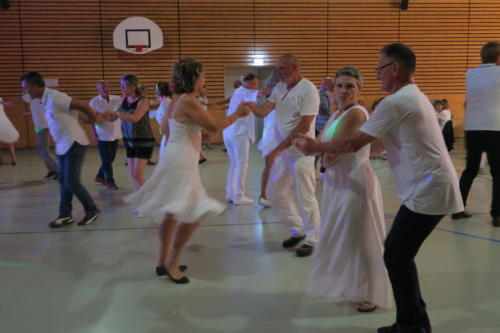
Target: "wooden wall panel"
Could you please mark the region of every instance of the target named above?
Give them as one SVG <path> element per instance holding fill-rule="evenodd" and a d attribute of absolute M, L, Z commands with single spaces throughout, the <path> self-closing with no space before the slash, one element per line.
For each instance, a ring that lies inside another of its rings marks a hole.
<path fill-rule="evenodd" d="M 224 98 L 224 73 L 226 66 L 252 66 L 253 56 L 262 54 L 266 65 L 273 65 L 279 56 L 288 52 L 297 54 L 300 58 L 304 75 L 317 84 L 323 76 L 332 75 L 340 67 L 350 65 L 358 67 L 365 76 L 364 94 L 367 103 L 382 95 L 374 73 L 380 48 L 386 43 L 400 41 L 412 45 L 418 56 L 417 82 L 430 97 L 449 98 L 459 130 L 463 112 L 464 72 L 479 63 L 479 48 L 488 40 L 500 40 L 500 2 L 491 0 L 411 0 L 408 11 L 399 11 L 399 0 L 215 0 L 152 0 L 139 2 L 135 0 L 49 0 L 11 0 L 11 10 L 0 10 L 0 63 L 3 79 L 0 83 L 0 96 L 10 98 L 20 93 L 18 78 L 26 70 L 38 70 L 48 78 L 59 78 L 59 89 L 77 98 L 88 99 L 95 95 L 95 82 L 99 79 L 108 79 L 114 94 L 119 94 L 119 77 L 127 73 L 136 74 L 149 89 L 149 97 L 153 99 L 153 85 L 160 80 L 169 80 L 172 66 L 180 57 L 189 56 L 204 62 L 207 76 L 208 97 L 212 102 Z M 143 55 L 134 55 L 113 49 L 112 32 L 120 21 L 131 16 L 144 16 L 156 22 L 164 32 L 164 48 Z M 34 145 L 31 121 L 19 117 L 25 105 L 6 110 L 22 134 L 19 146 Z M 223 115 L 224 110 L 213 112 L 218 117 Z M 220 136 L 216 134 L 213 139 L 220 142 Z"/>
<path fill-rule="evenodd" d="M 299 58 L 303 75 L 318 85 L 320 81 L 327 73 L 327 1 L 307 1 L 301 0 L 277 1 L 255 0 L 255 54 L 264 56 L 266 64 L 274 64 L 279 57 L 286 53 L 295 53 Z"/>
<path fill-rule="evenodd" d="M 353 66 L 358 68 L 364 76 L 363 95 L 376 95 L 373 100 L 383 95 L 375 71 L 378 61 L 379 52 L 382 46 L 389 43 L 398 41 L 398 26 L 399 10 L 395 10 L 393 2 L 374 0 L 353 1 L 347 0 L 330 0 L 328 13 L 328 72 L 330 76 L 334 76 L 335 72 L 343 66 Z"/>

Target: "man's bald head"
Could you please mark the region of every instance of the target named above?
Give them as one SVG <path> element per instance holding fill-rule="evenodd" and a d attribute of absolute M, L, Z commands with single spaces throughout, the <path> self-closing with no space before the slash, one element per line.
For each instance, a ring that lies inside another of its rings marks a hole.
<path fill-rule="evenodd" d="M 98 80 L 96 84 L 96 88 L 100 96 L 101 95 L 103 97 L 107 97 L 109 94 L 109 88 L 108 83 L 104 80 Z"/>
<path fill-rule="evenodd" d="M 288 85 L 300 78 L 300 73 L 299 60 L 295 55 L 291 54 L 285 54 L 279 58 L 276 67 L 280 81 Z"/>

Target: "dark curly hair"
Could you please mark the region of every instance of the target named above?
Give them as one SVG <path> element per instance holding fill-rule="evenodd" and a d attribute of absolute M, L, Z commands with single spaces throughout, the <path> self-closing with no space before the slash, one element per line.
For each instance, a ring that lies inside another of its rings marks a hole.
<path fill-rule="evenodd" d="M 194 91 L 196 81 L 200 76 L 203 70 L 203 64 L 191 58 L 185 58 L 182 59 L 182 60 L 175 64 L 172 74 L 172 80 L 173 90 L 175 94 L 189 93 Z"/>

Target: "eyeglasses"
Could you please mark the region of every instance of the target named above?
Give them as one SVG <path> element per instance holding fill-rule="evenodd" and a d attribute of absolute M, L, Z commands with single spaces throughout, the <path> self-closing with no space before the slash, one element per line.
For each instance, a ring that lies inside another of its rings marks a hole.
<path fill-rule="evenodd" d="M 390 62 L 390 63 L 380 66 L 375 69 L 376 73 L 378 73 L 383 69 L 395 63 L 396 62 Z"/>

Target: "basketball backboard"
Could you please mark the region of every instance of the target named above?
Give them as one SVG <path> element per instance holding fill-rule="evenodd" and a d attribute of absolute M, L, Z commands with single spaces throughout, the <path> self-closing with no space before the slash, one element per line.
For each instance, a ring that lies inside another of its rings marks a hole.
<path fill-rule="evenodd" d="M 120 50 L 135 54 L 143 54 L 161 48 L 163 45 L 163 35 L 161 29 L 152 21 L 146 18 L 140 17 L 131 17 L 121 22 L 115 29 L 113 33 L 113 37 L 114 47 Z"/>

